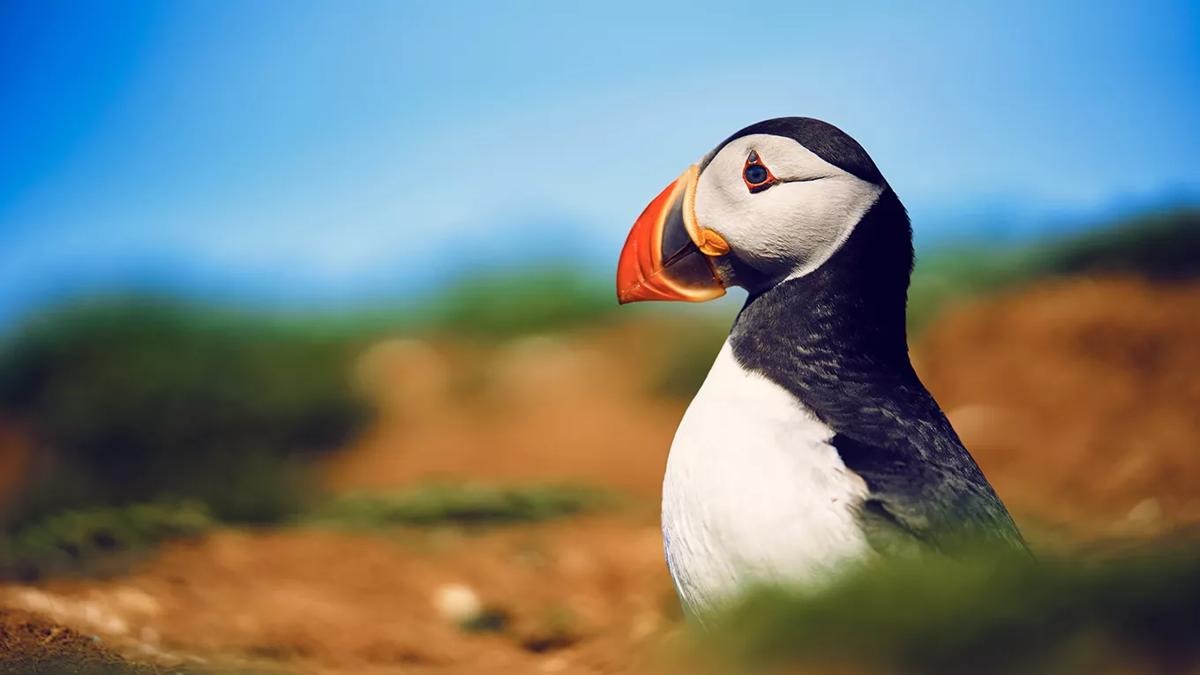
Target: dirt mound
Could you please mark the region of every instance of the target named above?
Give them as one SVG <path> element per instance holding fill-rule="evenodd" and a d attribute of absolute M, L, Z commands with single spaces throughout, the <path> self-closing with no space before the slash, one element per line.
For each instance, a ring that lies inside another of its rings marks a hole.
<path fill-rule="evenodd" d="M 1200 522 L 1200 308 L 1200 284 L 1165 285 L 1130 279 L 1075 279 L 1041 285 L 961 308 L 938 321 L 916 345 L 917 368 L 1002 496 L 1021 517 L 1111 531 L 1157 532 Z"/>
<path fill-rule="evenodd" d="M 662 327 L 648 321 L 575 336 L 536 336 L 519 338 L 493 348 L 481 349 L 404 339 L 388 341 L 369 351 L 360 362 L 359 376 L 379 407 L 379 425 L 347 452 L 332 457 L 327 473 L 334 488 L 387 488 L 450 475 L 505 482 L 569 481 L 603 485 L 657 499 L 667 452 L 685 402 L 649 397 L 646 372 L 653 369 L 658 346 L 671 343 L 660 335 Z"/>
<path fill-rule="evenodd" d="M 118 656 L 100 645 L 99 641 L 70 628 L 51 622 L 44 618 L 24 611 L 0 609 L 0 672 L 27 675 L 37 673 L 75 673 L 98 674 L 136 673 L 142 671 L 131 666 Z"/>

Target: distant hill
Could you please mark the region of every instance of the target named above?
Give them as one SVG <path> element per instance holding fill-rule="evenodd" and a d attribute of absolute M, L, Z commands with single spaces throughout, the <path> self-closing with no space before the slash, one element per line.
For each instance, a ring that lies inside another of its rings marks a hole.
<path fill-rule="evenodd" d="M 950 248 L 919 257 L 910 290 L 909 323 L 919 327 L 933 317 L 947 302 L 1009 287 L 1046 277 L 1086 274 L 1128 274 L 1160 280 L 1173 280 L 1200 277 L 1200 208 L 1185 208 L 1133 217 L 1080 233 L 1024 245 Z"/>

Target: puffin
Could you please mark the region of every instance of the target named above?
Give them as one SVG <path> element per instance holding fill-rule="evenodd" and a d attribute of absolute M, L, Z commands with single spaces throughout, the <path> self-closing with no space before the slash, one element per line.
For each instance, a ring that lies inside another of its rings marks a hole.
<path fill-rule="evenodd" d="M 637 218 L 620 253 L 616 290 L 620 304 L 642 301 L 706 301 L 722 296 L 731 285 L 743 288 L 748 294 L 707 376 L 683 416 L 669 450 L 662 492 L 662 530 L 667 565 L 687 615 L 699 616 L 732 600 L 751 583 L 781 583 L 810 587 L 827 582 L 853 564 L 875 557 L 914 552 L 956 553 L 970 543 L 1027 551 L 1011 516 L 912 367 L 906 335 L 907 291 L 914 262 L 911 224 L 904 205 L 861 145 L 834 125 L 812 118 L 788 117 L 761 121 L 734 133 L 662 191 Z"/>

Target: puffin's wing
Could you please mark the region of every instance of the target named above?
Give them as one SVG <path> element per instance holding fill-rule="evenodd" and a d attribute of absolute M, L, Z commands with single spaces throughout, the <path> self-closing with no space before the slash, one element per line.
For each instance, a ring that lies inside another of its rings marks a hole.
<path fill-rule="evenodd" d="M 954 444 L 966 460 L 940 464 L 926 453 L 918 454 L 910 447 L 889 447 L 875 443 L 867 443 L 839 432 L 833 437 L 832 443 L 848 468 L 863 478 L 870 490 L 859 515 L 872 545 L 883 552 L 894 552 L 917 548 L 947 549 L 956 543 L 1009 545 L 1024 549 L 1025 544 L 1007 511 L 961 445 Z M 905 439 L 894 439 L 901 446 L 909 445 Z"/>

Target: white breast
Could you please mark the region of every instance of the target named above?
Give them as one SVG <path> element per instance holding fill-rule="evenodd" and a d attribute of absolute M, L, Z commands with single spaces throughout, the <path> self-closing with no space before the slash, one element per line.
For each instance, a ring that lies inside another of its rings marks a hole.
<path fill-rule="evenodd" d="M 671 447 L 664 483 L 662 523 L 668 564 L 680 596 L 689 611 L 701 611 L 726 598 L 751 581 L 780 581 L 804 584 L 822 580 L 846 561 L 864 554 L 869 548 L 854 513 L 868 492 L 861 478 L 847 469 L 835 449 L 829 443 L 834 433 L 787 391 L 758 374 L 744 370 L 736 361 L 727 342 L 700 390 L 686 412 Z"/>

